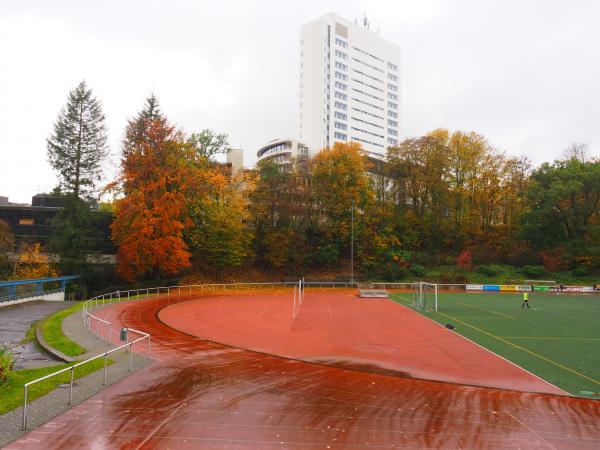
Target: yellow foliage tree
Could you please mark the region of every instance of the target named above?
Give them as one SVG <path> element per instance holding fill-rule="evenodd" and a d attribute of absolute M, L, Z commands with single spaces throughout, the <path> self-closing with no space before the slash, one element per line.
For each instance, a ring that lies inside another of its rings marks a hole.
<path fill-rule="evenodd" d="M 57 276 L 57 272 L 51 268 L 47 255 L 40 253 L 40 244 L 36 243 L 23 249 L 20 254 L 11 277 L 14 280 L 33 279 L 53 277 Z"/>

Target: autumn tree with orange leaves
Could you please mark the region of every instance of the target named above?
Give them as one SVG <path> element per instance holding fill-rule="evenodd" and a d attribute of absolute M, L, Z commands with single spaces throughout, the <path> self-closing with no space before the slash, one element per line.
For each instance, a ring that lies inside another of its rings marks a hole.
<path fill-rule="evenodd" d="M 115 217 L 112 227 L 112 238 L 117 246 L 117 272 L 124 279 L 130 281 L 144 277 L 174 276 L 190 266 L 191 254 L 182 235 L 188 219 L 186 213 L 186 191 L 190 189 L 194 179 L 193 150 L 186 142 L 182 132 L 169 124 L 159 111 L 156 99 L 153 95 L 147 101 L 145 109 L 134 119 L 129 122 L 124 143 L 120 177 L 117 183 L 111 187 L 119 189 L 124 196 L 115 203 Z"/>

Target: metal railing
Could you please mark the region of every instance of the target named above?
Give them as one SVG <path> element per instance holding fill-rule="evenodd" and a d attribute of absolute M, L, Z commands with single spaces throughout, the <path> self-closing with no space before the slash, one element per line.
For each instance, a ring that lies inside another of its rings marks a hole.
<path fill-rule="evenodd" d="M 166 294 L 168 298 L 176 295 L 179 301 L 185 298 L 190 300 L 199 293 L 200 298 L 204 295 L 228 290 L 241 291 L 241 290 L 291 288 L 298 285 L 298 281 L 288 282 L 231 283 L 165 286 L 113 292 L 102 294 L 85 301 L 82 310 L 82 324 L 100 339 L 105 330 L 109 346 L 111 345 L 112 335 L 115 331 L 111 322 L 95 315 L 93 311 L 104 306 L 124 301 L 145 299 Z M 129 368 L 130 372 L 134 344 L 146 339 L 148 347 L 148 353 L 150 352 L 151 338 L 150 334 L 130 328 L 127 330 L 139 334 L 141 337 L 88 359 L 45 376 L 29 382 L 24 385 L 24 395 L 22 425 L 24 431 L 27 425 L 27 410 L 28 388 L 32 385 L 69 371 L 71 372 L 68 405 L 72 400 L 74 373 L 75 369 L 100 358 L 104 358 L 104 386 L 107 381 L 107 364 L 109 354 L 125 349 L 129 351 Z M 302 282 L 302 291 L 305 287 L 318 288 L 351 288 L 359 286 L 357 282 L 324 281 Z"/>
<path fill-rule="evenodd" d="M 28 392 L 29 386 L 59 375 L 66 372 L 70 371 L 69 396 L 68 401 L 68 405 L 72 403 L 74 376 L 75 368 L 82 366 L 100 358 L 104 358 L 104 364 L 103 385 L 106 386 L 107 382 L 107 377 L 108 355 L 124 349 L 129 351 L 129 373 L 132 369 L 132 364 L 133 348 L 134 344 L 146 339 L 148 346 L 148 352 L 150 352 L 150 334 L 130 328 L 127 330 L 140 334 L 139 338 L 93 357 L 40 378 L 36 379 L 24 384 L 24 398 L 22 416 L 22 430 L 25 431 L 27 424 L 27 408 Z"/>

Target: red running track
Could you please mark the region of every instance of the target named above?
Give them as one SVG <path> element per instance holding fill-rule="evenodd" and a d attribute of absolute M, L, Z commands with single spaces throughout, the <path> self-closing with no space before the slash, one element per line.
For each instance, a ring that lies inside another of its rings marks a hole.
<path fill-rule="evenodd" d="M 456 448 L 597 449 L 600 438 L 600 402 L 567 397 L 456 385 L 364 372 L 276 357 L 209 342 L 181 333 L 159 322 L 156 315 L 168 300 L 153 298 L 106 307 L 102 313 L 117 326 L 128 326 L 149 332 L 153 335 L 152 355 L 157 361 L 28 434 L 8 447 L 14 449 L 115 448 L 224 449 L 411 448 Z"/>
<path fill-rule="evenodd" d="M 159 319 L 170 326 L 191 335 L 239 348 L 310 361 L 326 362 L 349 367 L 377 368 L 394 371 L 410 377 L 487 387 L 564 395 L 568 393 L 476 344 L 415 312 L 388 299 L 360 299 L 354 290 L 307 291 L 303 303 L 294 318 L 292 296 L 288 293 L 273 295 L 260 294 L 209 298 L 167 306 L 159 312 Z"/>

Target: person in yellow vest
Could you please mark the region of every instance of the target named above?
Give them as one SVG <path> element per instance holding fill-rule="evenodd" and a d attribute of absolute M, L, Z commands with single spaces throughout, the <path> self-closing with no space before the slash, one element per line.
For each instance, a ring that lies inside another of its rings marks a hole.
<path fill-rule="evenodd" d="M 526 307 L 524 306 L 526 305 L 529 310 L 530 306 L 528 302 L 529 292 L 523 292 L 523 299 L 522 308 Z"/>

